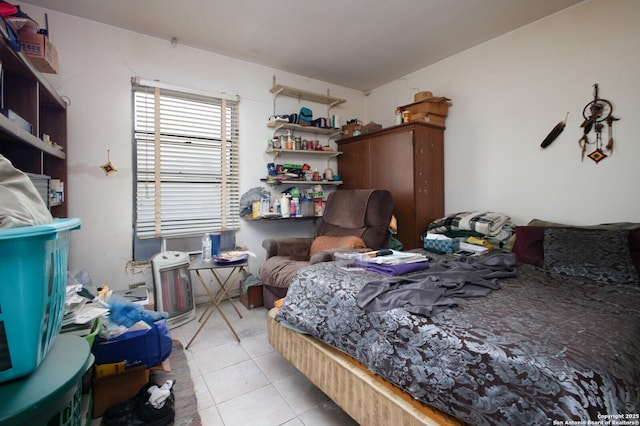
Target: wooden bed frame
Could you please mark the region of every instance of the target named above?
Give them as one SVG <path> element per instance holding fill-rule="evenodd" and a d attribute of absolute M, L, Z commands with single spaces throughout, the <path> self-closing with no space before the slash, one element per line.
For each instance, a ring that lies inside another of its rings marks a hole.
<path fill-rule="evenodd" d="M 372 426 L 381 425 L 464 425 L 460 421 L 415 399 L 400 389 L 372 373 L 357 360 L 311 336 L 298 333 L 280 325 L 275 319 L 277 308 L 269 310 L 267 322 L 268 338 L 271 345 L 359 424 Z"/>

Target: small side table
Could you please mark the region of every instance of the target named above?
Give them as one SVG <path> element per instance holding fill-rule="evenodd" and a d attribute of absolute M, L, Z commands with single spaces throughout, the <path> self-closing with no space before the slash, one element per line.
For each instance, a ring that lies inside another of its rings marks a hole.
<path fill-rule="evenodd" d="M 83 337 L 60 334 L 43 360 L 34 372 L 23 378 L 0 384 L 0 424 L 48 424 L 54 416 L 70 419 L 58 423 L 73 424 L 79 424 L 81 420 L 81 378 L 91 364 L 92 360 L 88 343 Z"/>
<path fill-rule="evenodd" d="M 188 269 L 195 272 L 198 279 L 208 296 L 210 300 L 209 306 L 204 310 L 199 319 L 201 325 L 185 347 L 187 350 L 191 344 L 205 325 L 212 314 L 215 310 L 219 311 L 223 319 L 238 342 L 241 342 L 239 337 L 220 306 L 221 301 L 228 296 L 228 293 L 239 280 L 248 264 L 247 260 L 238 262 L 226 263 L 206 262 L 202 260 L 202 256 L 200 254 L 191 264 Z M 209 270 L 221 288 L 214 294 L 204 280 L 200 272 L 203 270 Z M 219 273 L 219 269 L 228 269 L 232 268 L 229 274 L 224 281 Z M 231 304 L 240 318 L 242 318 L 240 311 L 232 298 L 228 298 Z"/>

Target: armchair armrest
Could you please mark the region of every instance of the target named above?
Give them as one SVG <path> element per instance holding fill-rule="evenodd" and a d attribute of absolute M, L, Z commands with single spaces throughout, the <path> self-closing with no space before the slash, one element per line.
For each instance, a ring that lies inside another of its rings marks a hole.
<path fill-rule="evenodd" d="M 321 251 L 316 253 L 310 258 L 309 263 L 312 264 L 323 262 L 327 262 L 335 260 L 335 252 L 353 252 L 364 253 L 372 250 L 368 248 L 337 248 L 335 249 L 329 249 Z"/>
<path fill-rule="evenodd" d="M 308 257 L 311 246 L 314 238 L 310 237 L 291 237 L 293 238 L 271 239 L 262 240 L 262 246 L 266 251 L 266 259 L 277 255 L 282 256 Z"/>

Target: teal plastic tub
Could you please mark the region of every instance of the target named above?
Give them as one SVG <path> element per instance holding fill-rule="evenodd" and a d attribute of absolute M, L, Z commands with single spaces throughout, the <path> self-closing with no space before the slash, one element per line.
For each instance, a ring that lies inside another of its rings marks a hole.
<path fill-rule="evenodd" d="M 81 225 L 80 218 L 56 219 L 52 224 L 16 228 L 0 229 L 0 382 L 12 380 L 32 373 L 46 356 L 61 328 L 64 309 L 70 236 L 70 231 L 79 229 Z"/>

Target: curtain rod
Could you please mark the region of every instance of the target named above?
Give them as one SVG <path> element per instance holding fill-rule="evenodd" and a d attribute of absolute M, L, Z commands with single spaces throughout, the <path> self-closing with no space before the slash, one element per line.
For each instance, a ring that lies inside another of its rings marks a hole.
<path fill-rule="evenodd" d="M 174 85 L 154 80 L 141 79 L 140 77 L 132 77 L 130 82 L 134 85 L 144 86 L 156 88 L 187 93 L 199 96 L 212 97 L 236 102 L 240 101 L 240 95 L 232 95 L 222 92 L 213 92 Z"/>

